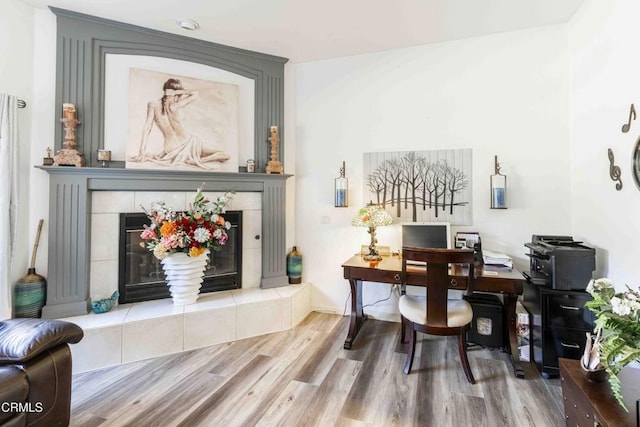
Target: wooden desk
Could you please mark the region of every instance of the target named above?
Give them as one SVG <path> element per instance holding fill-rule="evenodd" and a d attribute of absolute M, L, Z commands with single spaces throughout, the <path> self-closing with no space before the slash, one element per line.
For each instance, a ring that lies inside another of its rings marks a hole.
<path fill-rule="evenodd" d="M 343 263 L 344 277 L 349 281 L 351 289 L 351 319 L 348 334 L 344 344 L 344 349 L 351 349 L 353 342 L 367 317 L 363 314 L 362 294 L 362 282 L 367 281 L 394 284 L 401 284 L 402 260 L 400 256 L 383 256 L 382 260 L 378 262 L 365 261 L 359 253 Z M 516 324 L 516 306 L 518 295 L 522 294 L 525 280 L 521 273 L 514 269 L 489 266 L 478 266 L 475 273 L 474 290 L 478 291 L 504 294 L 511 359 L 516 377 L 524 379 L 524 371 L 519 360 Z M 450 270 L 450 289 L 466 290 L 467 286 L 466 279 L 463 274 L 466 268 L 453 265 Z M 420 267 L 408 266 L 407 285 L 424 286 L 424 269 L 420 274 Z"/>

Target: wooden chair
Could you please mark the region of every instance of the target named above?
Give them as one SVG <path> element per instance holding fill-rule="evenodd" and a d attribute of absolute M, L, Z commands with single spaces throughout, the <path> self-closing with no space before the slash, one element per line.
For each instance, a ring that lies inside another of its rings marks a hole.
<path fill-rule="evenodd" d="M 472 307 L 465 299 L 451 300 L 447 298 L 449 285 L 451 281 L 449 274 L 449 263 L 463 263 L 468 265 L 467 288 L 469 292 L 472 288 L 474 255 L 473 250 L 443 249 L 434 249 L 407 247 L 402 248 L 402 277 L 403 289 L 407 282 L 407 269 L 412 276 L 419 274 L 424 274 L 424 281 L 426 285 L 427 297 L 418 296 L 402 295 L 399 301 L 399 309 L 402 321 L 401 342 L 405 343 L 405 330 L 410 327 L 410 345 L 403 373 L 408 374 L 411 369 L 415 352 L 417 332 L 443 336 L 450 336 L 457 335 L 459 353 L 466 377 L 471 384 L 475 383 L 470 367 L 466 351 L 466 331 L 473 318 Z M 407 267 L 407 263 L 413 261 L 426 262 L 426 271 L 422 273 L 425 267 Z"/>

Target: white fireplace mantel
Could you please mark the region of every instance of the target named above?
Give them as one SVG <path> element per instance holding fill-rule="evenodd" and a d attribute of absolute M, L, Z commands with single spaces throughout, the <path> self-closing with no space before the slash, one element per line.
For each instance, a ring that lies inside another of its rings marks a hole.
<path fill-rule="evenodd" d="M 258 192 L 262 194 L 262 267 L 261 288 L 271 288 L 289 285 L 286 274 L 285 211 L 285 180 L 292 175 L 282 174 L 203 172 L 127 169 L 119 168 L 72 167 L 35 166 L 49 174 L 50 181 L 47 301 L 42 313 L 42 318 L 58 318 L 79 315 L 88 313 L 90 305 L 90 289 L 89 285 L 91 234 L 90 222 L 92 193 L 96 191 L 194 191 L 204 183 L 206 191 Z"/>

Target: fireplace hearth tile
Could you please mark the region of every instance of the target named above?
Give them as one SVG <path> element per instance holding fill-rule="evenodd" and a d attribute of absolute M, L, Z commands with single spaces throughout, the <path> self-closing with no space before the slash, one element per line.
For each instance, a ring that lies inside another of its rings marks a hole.
<path fill-rule="evenodd" d="M 220 291 L 216 292 L 210 293 L 200 295 L 196 304 L 184 305 L 184 313 L 187 314 L 196 312 L 229 307 L 235 307 L 236 304 L 232 295 L 232 291 Z"/>
<path fill-rule="evenodd" d="M 239 289 L 231 291 L 236 304 L 239 305 L 257 302 L 264 302 L 272 300 L 276 300 L 280 299 L 280 295 L 273 289 Z"/>
<path fill-rule="evenodd" d="M 292 327 L 297 324 L 306 317 L 310 310 L 310 297 L 309 286 L 300 284 L 301 285 L 292 285 L 273 289 L 281 296 L 283 303 L 283 329 L 287 329 Z"/>
<path fill-rule="evenodd" d="M 150 318 L 143 320 L 133 321 L 124 323 L 123 328 L 122 362 L 125 363 L 178 352 L 183 351 L 184 337 L 184 318 L 180 315 L 173 315 L 175 316 Z"/>
<path fill-rule="evenodd" d="M 280 331 L 288 328 L 283 328 L 284 302 L 279 296 L 275 299 L 268 299 L 251 302 L 245 301 L 237 306 L 237 318 L 236 322 L 237 332 L 237 339 L 242 339 Z"/>
<path fill-rule="evenodd" d="M 170 316 L 176 316 L 184 314 L 184 306 L 180 305 L 175 305 L 171 299 L 165 299 L 149 301 L 133 304 L 124 304 L 124 306 L 131 305 L 128 315 L 125 319 L 125 323 L 146 320 L 162 318 Z"/>
<path fill-rule="evenodd" d="M 76 344 L 71 347 L 73 354 L 73 368 L 74 372 L 80 372 L 112 366 L 121 364 L 122 352 L 122 337 L 123 329 L 121 324 L 116 326 L 112 326 L 96 329 L 84 329 L 85 334 L 80 343 Z"/>
<path fill-rule="evenodd" d="M 100 314 L 90 313 L 80 316 L 76 316 L 58 319 L 60 320 L 72 322 L 78 325 L 84 330 L 89 330 L 103 328 L 111 326 L 121 326 L 129 312 L 130 306 L 118 305 L 108 312 Z"/>
<path fill-rule="evenodd" d="M 232 305 L 187 312 L 185 312 L 184 319 L 184 350 L 189 350 L 232 341 L 236 340 L 236 330 L 237 310 L 235 305 Z"/>
<path fill-rule="evenodd" d="M 175 307 L 170 299 L 119 305 L 109 312 L 97 315 L 92 313 L 63 319 L 77 324 L 85 330 L 87 338 L 70 346 L 74 358 L 73 373 L 89 371 L 132 361 L 154 357 L 289 329 L 302 321 L 310 313 L 310 284 L 300 284 L 287 287 L 268 289 L 242 289 L 202 295 L 195 304 Z"/>

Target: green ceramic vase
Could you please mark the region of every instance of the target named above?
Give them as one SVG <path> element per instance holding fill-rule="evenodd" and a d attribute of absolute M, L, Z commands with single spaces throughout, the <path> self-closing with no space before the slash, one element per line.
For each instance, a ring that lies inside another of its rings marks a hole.
<path fill-rule="evenodd" d="M 296 246 L 293 246 L 293 248 L 287 255 L 287 274 L 289 278 L 289 284 L 301 284 L 302 268 L 302 254 L 298 251 Z"/>

